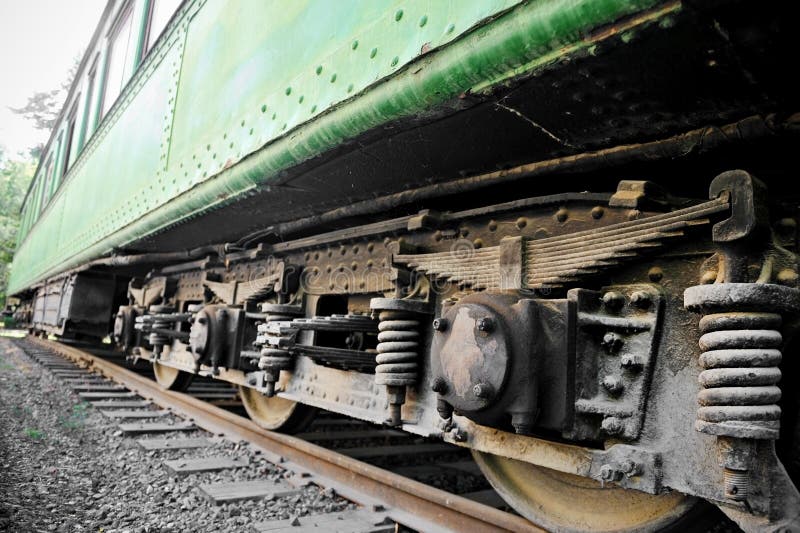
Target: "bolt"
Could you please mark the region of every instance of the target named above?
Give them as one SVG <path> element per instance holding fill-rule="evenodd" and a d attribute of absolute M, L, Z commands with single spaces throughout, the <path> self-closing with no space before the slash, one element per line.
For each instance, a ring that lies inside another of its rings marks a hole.
<path fill-rule="evenodd" d="M 616 435 L 622 432 L 622 424 L 619 418 L 611 416 L 603 419 L 601 426 L 603 430 L 609 435 Z"/>
<path fill-rule="evenodd" d="M 604 294 L 602 298 L 604 305 L 608 308 L 612 310 L 617 310 L 621 309 L 625 302 L 625 296 L 619 292 L 615 291 L 609 291 Z"/>
<path fill-rule="evenodd" d="M 631 460 L 626 460 L 621 464 L 620 469 L 625 475 L 627 477 L 632 477 L 638 475 L 642 473 L 642 465 Z"/>
<path fill-rule="evenodd" d="M 591 211 L 591 216 L 595 219 L 599 219 L 603 217 L 604 213 L 604 208 L 600 206 L 595 206 Z"/>
<path fill-rule="evenodd" d="M 475 396 L 481 399 L 488 399 L 492 397 L 494 393 L 493 387 L 487 383 L 479 383 L 473 386 L 473 392 Z"/>
<path fill-rule="evenodd" d="M 435 331 L 441 332 L 446 331 L 448 327 L 448 323 L 447 319 L 443 318 L 437 318 L 433 320 L 432 326 Z"/>
<path fill-rule="evenodd" d="M 600 474 L 603 481 L 608 482 L 614 482 L 619 481 L 622 477 L 623 473 L 609 464 L 604 464 L 601 468 Z"/>
<path fill-rule="evenodd" d="M 601 346 L 605 348 L 608 353 L 615 353 L 619 351 L 624 344 L 624 340 L 618 334 L 611 332 L 607 332 L 604 336 L 601 342 Z"/>
<path fill-rule="evenodd" d="M 726 497 L 735 501 L 746 501 L 749 490 L 749 472 L 746 470 L 740 470 L 728 468 L 724 468 L 723 473 L 724 492 Z"/>
<path fill-rule="evenodd" d="M 635 306 L 642 309 L 646 309 L 650 307 L 651 303 L 651 298 L 649 294 L 643 291 L 636 291 L 632 293 L 630 299 L 631 303 Z"/>
<path fill-rule="evenodd" d="M 564 208 L 560 208 L 556 213 L 556 218 L 558 222 L 562 222 L 562 223 L 566 221 L 569 215 L 569 214 L 568 210 Z"/>
<path fill-rule="evenodd" d="M 437 377 L 433 382 L 431 386 L 431 391 L 441 394 L 446 394 L 449 388 L 446 380 L 441 377 Z"/>
<path fill-rule="evenodd" d="M 610 394 L 615 396 L 621 394 L 624 388 L 624 384 L 620 378 L 616 376 L 606 376 L 603 380 L 603 386 L 608 392 Z"/>
<path fill-rule="evenodd" d="M 620 366 L 625 369 L 630 370 L 640 370 L 643 366 L 640 356 L 628 354 L 620 357 Z"/>
<path fill-rule="evenodd" d="M 494 330 L 495 326 L 494 321 L 489 317 L 485 317 L 480 319 L 476 322 L 476 326 L 479 331 L 485 333 L 490 333 Z"/>
<path fill-rule="evenodd" d="M 519 229 L 523 229 L 527 224 L 528 223 L 526 218 L 522 217 L 517 219 L 516 224 L 516 225 Z"/>

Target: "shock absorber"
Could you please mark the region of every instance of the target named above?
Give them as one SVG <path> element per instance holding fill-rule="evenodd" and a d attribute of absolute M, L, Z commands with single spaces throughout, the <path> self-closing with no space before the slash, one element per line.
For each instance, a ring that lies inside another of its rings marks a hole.
<path fill-rule="evenodd" d="M 406 400 L 406 387 L 416 385 L 418 378 L 418 358 L 421 336 L 420 331 L 423 316 L 429 313 L 427 303 L 421 301 L 384 298 L 373 298 L 370 303 L 371 310 L 378 312 L 378 339 L 375 375 L 375 384 L 386 386 L 389 403 L 389 415 L 387 424 L 398 427 L 402 422 L 401 409 Z"/>
<path fill-rule="evenodd" d="M 748 462 L 755 440 L 776 440 L 779 435 L 781 410 L 777 403 L 782 395 L 779 386 L 782 336 L 778 330 L 782 320 L 781 315 L 772 311 L 781 310 L 781 305 L 794 289 L 770 284 L 740 283 L 724 283 L 691 287 L 685 291 L 685 303 L 688 309 L 705 315 L 700 319 L 700 364 L 704 369 L 699 375 L 699 382 L 703 388 L 699 393 L 696 429 L 701 432 L 717 436 L 723 451 L 723 476 L 725 498 L 736 501 L 746 500 L 749 486 Z"/>
<path fill-rule="evenodd" d="M 266 315 L 265 322 L 258 326 L 259 335 L 255 343 L 262 346 L 258 363 L 258 367 L 265 371 L 264 384 L 266 388 L 265 395 L 271 398 L 275 393 L 275 384 L 279 379 L 281 370 L 288 370 L 292 368 L 293 358 L 289 351 L 281 348 L 281 335 L 279 329 L 279 322 L 290 322 L 295 318 L 303 316 L 302 308 L 295 306 L 280 304 L 262 304 L 262 312 Z"/>

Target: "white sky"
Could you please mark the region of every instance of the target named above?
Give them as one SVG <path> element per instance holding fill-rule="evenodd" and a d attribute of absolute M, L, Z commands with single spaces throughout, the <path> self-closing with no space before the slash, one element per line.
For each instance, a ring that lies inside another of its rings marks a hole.
<path fill-rule="evenodd" d="M 106 0 L 0 0 L 0 143 L 9 155 L 25 151 L 39 143 L 45 143 L 50 133 L 33 128 L 32 123 L 11 112 L 8 107 L 21 107 L 25 105 L 28 96 L 34 93 L 58 88 L 65 78 L 76 57 L 82 57 L 106 4 Z"/>

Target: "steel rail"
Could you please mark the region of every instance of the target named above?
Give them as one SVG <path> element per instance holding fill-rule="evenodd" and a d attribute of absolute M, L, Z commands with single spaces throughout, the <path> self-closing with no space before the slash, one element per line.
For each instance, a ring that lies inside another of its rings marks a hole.
<path fill-rule="evenodd" d="M 286 467 L 290 463 L 298 467 L 301 472 L 310 474 L 320 485 L 332 487 L 341 495 L 363 505 L 383 505 L 392 519 L 408 527 L 427 532 L 449 531 L 470 532 L 517 531 L 543 531 L 525 519 L 429 486 L 310 443 L 296 437 L 263 430 L 250 420 L 182 393 L 162 389 L 156 382 L 82 350 L 56 342 L 28 336 L 28 340 L 41 347 L 58 353 L 74 362 L 83 364 L 161 406 L 171 408 L 175 414 L 191 419 L 199 427 L 216 434 L 222 434 L 229 438 L 246 441 L 270 458 Z"/>

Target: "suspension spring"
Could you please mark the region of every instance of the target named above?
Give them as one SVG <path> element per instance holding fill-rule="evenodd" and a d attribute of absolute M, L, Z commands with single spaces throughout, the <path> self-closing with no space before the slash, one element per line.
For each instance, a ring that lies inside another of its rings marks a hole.
<path fill-rule="evenodd" d="M 778 404 L 782 394 L 778 384 L 781 378 L 779 366 L 782 358 L 780 347 L 783 341 L 780 331 L 783 316 L 777 312 L 795 311 L 798 300 L 798 290 L 771 284 L 741 283 L 723 283 L 690 287 L 685 291 L 684 301 L 687 308 L 703 315 L 699 323 L 700 335 L 699 344 L 701 349 L 699 382 L 702 388 L 698 395 L 698 408 L 695 429 L 700 432 L 717 436 L 722 450 L 723 484 L 725 498 L 735 501 L 746 501 L 750 490 L 749 464 L 756 441 L 779 439 L 781 410 Z"/>
<path fill-rule="evenodd" d="M 275 332 L 275 325 L 279 322 L 290 322 L 295 318 L 303 315 L 302 310 L 293 306 L 274 304 L 264 304 L 261 309 L 265 314 L 265 322 L 258 326 L 259 335 L 256 343 L 261 346 L 260 355 L 257 366 L 264 371 L 265 394 L 269 397 L 273 396 L 275 392 L 275 384 L 279 378 L 281 370 L 288 370 L 292 368 L 293 358 L 289 351 L 280 348 L 280 334 Z"/>
<path fill-rule="evenodd" d="M 697 415 L 696 430 L 715 435 L 756 439 L 778 439 L 781 409 L 777 404 L 781 396 L 781 391 L 777 384 L 780 380 L 781 373 L 778 367 L 782 357 L 779 348 L 783 340 L 780 333 L 781 314 L 758 312 L 724 312 L 705 315 L 700 321 L 701 337 L 699 343 L 703 352 L 700 357 L 700 364 L 705 370 L 700 373 L 699 380 L 703 389 L 698 396 L 699 409 Z"/>
<path fill-rule="evenodd" d="M 150 333 L 148 339 L 149 343 L 153 346 L 153 355 L 155 359 L 159 358 L 162 348 L 171 342 L 171 337 L 165 334 L 164 331 L 170 329 L 172 325 L 171 321 L 155 319 L 150 323 L 149 327 Z M 152 305 L 149 310 L 152 314 L 161 315 L 169 313 L 173 311 L 172 307 L 165 305 Z"/>
<path fill-rule="evenodd" d="M 402 424 L 401 407 L 405 403 L 406 387 L 416 385 L 418 378 L 418 357 L 420 345 L 420 337 L 421 313 L 425 312 L 424 303 L 407 300 L 372 299 L 371 308 L 379 311 L 378 338 L 375 375 L 375 384 L 386 386 L 389 399 L 389 418 L 387 423 L 394 426 Z"/>

